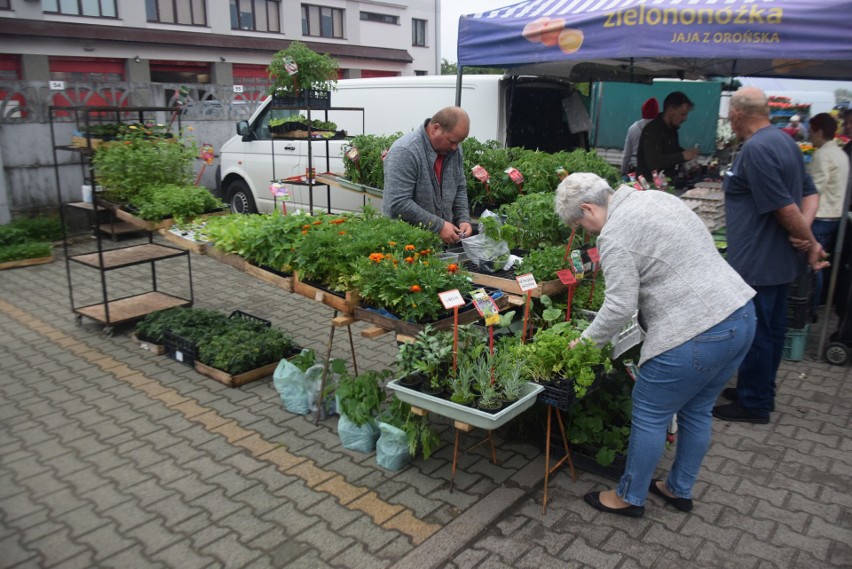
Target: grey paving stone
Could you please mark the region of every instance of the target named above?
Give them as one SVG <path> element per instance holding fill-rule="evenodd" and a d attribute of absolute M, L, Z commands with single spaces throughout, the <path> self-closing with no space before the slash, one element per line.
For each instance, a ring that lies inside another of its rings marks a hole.
<path fill-rule="evenodd" d="M 154 569 L 161 569 L 167 566 L 163 564 L 155 562 L 143 551 L 143 547 L 138 544 L 99 562 L 99 567 L 119 569 L 126 569 L 130 567 L 142 567 Z"/>
<path fill-rule="evenodd" d="M 224 563 L 226 567 L 244 567 L 262 555 L 262 552 L 254 550 L 243 545 L 234 534 L 227 534 L 210 543 L 201 549 L 201 553 L 215 557 Z"/>
<path fill-rule="evenodd" d="M 155 515 L 147 509 L 143 508 L 135 501 L 128 501 L 103 511 L 100 515 L 113 522 L 117 525 L 120 532 L 125 533 L 134 528 L 155 518 Z"/>
<path fill-rule="evenodd" d="M 86 551 L 85 547 L 78 544 L 71 540 L 69 536 L 70 532 L 66 527 L 59 526 L 36 540 L 29 542 L 25 542 L 28 547 L 38 551 L 43 560 L 45 566 L 50 567 L 70 559 Z"/>
<path fill-rule="evenodd" d="M 343 553 L 328 561 L 334 565 L 345 567 L 352 569 L 377 569 L 391 566 L 389 562 L 372 554 L 364 548 L 363 544 L 357 543 L 342 552 Z"/>
<path fill-rule="evenodd" d="M 146 558 L 150 558 L 156 553 L 180 540 L 183 537 L 173 532 L 166 526 L 161 518 L 155 518 L 150 521 L 136 527 L 124 533 L 129 537 L 134 539 L 142 545 L 142 549 Z"/>
<path fill-rule="evenodd" d="M 28 562 L 31 563 L 38 562 L 38 556 L 36 552 L 28 549 L 21 543 L 18 535 L 11 535 L 0 540 L 0 551 L 3 555 L 3 566 L 7 567 L 11 567 Z"/>
<path fill-rule="evenodd" d="M 295 535 L 320 522 L 320 518 L 316 516 L 303 513 L 302 509 L 298 508 L 292 503 L 286 502 L 262 515 L 262 519 L 279 525 L 281 528 L 286 528 L 288 535 Z"/>
<path fill-rule="evenodd" d="M 185 541 L 180 541 L 155 554 L 153 558 L 161 562 L 167 567 L 175 569 L 205 569 L 214 565 L 221 565 L 212 557 L 201 554 L 193 548 L 191 544 Z"/>

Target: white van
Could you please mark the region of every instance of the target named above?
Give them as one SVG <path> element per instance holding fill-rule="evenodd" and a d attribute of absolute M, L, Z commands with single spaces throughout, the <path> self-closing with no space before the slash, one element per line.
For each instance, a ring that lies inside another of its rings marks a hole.
<path fill-rule="evenodd" d="M 504 77 L 496 75 L 470 75 L 463 78 L 461 104 L 471 117 L 470 135 L 481 141 L 495 140 L 503 144 L 553 152 L 587 146 L 587 132 L 568 129 L 569 120 L 576 120 L 578 98 L 571 83 L 555 78 L 527 77 Z M 269 188 L 271 181 L 305 174 L 308 164 L 308 145 L 311 144 L 311 162 L 316 171 L 343 174 L 342 150 L 346 144 L 345 140 L 319 141 L 272 139 L 268 126 L 270 119 L 285 117 L 298 112 L 307 116 L 308 112 L 273 108 L 269 97 L 249 120 L 237 122 L 237 135 L 225 143 L 220 150 L 221 167 L 218 188 L 220 197 L 229 203 L 232 211 L 246 213 L 272 211 L 275 201 Z M 381 135 L 411 131 L 441 108 L 455 104 L 456 76 L 444 75 L 341 80 L 331 95 L 332 110 L 312 110 L 309 118 L 333 121 L 350 135 L 365 134 Z M 336 187 L 321 185 L 309 186 L 288 184 L 292 199 L 287 205 L 288 210 L 325 211 L 358 211 L 366 202 L 381 210 L 381 199 L 368 197 Z"/>

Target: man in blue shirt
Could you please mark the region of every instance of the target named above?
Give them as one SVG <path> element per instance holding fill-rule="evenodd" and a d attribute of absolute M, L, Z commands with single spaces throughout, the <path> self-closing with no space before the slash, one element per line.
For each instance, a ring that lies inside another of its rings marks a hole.
<path fill-rule="evenodd" d="M 768 423 L 774 404 L 777 371 L 782 355 L 786 330 L 786 308 L 789 284 L 804 270 L 805 257 L 814 270 L 828 266 L 822 249 L 809 228 L 818 207 L 818 195 L 810 176 L 806 173 L 800 149 L 791 137 L 770 123 L 768 102 L 764 93 L 757 88 L 742 88 L 731 97 L 729 115 L 732 129 L 739 138 L 746 141 L 724 181 L 726 219 L 729 263 L 757 293 L 754 300 L 757 319 L 754 341 L 738 371 L 737 388 L 726 388 L 721 395 L 733 403 L 714 407 L 713 417 L 733 422 Z"/>

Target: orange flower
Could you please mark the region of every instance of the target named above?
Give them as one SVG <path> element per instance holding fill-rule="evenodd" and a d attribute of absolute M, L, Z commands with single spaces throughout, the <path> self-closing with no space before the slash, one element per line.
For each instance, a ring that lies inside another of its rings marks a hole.
<path fill-rule="evenodd" d="M 413 285 L 409 287 L 409 291 L 413 293 L 417 293 L 422 291 L 421 287 L 418 285 Z"/>
<path fill-rule="evenodd" d="M 346 231 L 340 231 L 339 230 L 338 235 L 345 235 L 346 233 Z"/>
<path fill-rule="evenodd" d="M 448 265 L 448 272 L 452 274 L 454 274 L 458 271 L 458 267 L 459 268 L 457 264 L 453 263 Z"/>
<path fill-rule="evenodd" d="M 345 218 L 338 218 L 340 219 L 335 219 L 330 221 L 331 224 L 341 224 L 345 222 L 346 221 Z"/>
<path fill-rule="evenodd" d="M 393 265 L 396 266 L 398 265 L 398 260 L 396 259 L 392 259 Z"/>
<path fill-rule="evenodd" d="M 308 232 L 308 230 L 306 229 L 304 229 L 300 232 L 303 234 L 307 234 Z"/>
<path fill-rule="evenodd" d="M 302 226 L 303 231 L 304 230 L 307 230 L 311 228 L 311 226 L 310 224 L 306 224 Z"/>
<path fill-rule="evenodd" d="M 422 265 L 425 266 L 429 266 L 429 262 L 427 261 L 422 261 Z"/>
<path fill-rule="evenodd" d="M 405 251 L 413 251 L 417 248 L 414 245 L 410 244 L 409 244 L 404 247 Z"/>
<path fill-rule="evenodd" d="M 322 223 L 322 221 L 320 220 L 318 220 L 311 223 L 314 225 L 321 225 Z"/>
<path fill-rule="evenodd" d="M 406 257 L 404 261 L 410 264 L 413 264 L 415 260 L 413 257 Z"/>
<path fill-rule="evenodd" d="M 397 243 L 393 241 L 389 241 L 388 244 L 393 247 L 397 245 Z"/>
<path fill-rule="evenodd" d="M 382 253 L 380 253 L 376 252 L 369 255 L 370 260 L 377 263 L 382 261 L 385 257 Z"/>
<path fill-rule="evenodd" d="M 425 249 L 421 251 L 420 254 L 424 256 L 428 255 L 432 252 L 431 251 L 430 249 Z"/>

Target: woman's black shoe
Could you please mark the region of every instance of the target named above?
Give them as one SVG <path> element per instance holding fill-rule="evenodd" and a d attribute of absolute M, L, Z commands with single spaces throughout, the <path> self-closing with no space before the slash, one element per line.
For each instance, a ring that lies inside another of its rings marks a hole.
<path fill-rule="evenodd" d="M 663 498 L 666 502 L 674 507 L 678 510 L 683 512 L 687 512 L 691 511 L 693 507 L 693 503 L 692 499 L 677 497 L 671 497 L 667 495 L 658 487 L 657 483 L 661 481 L 656 479 L 652 479 L 649 489 L 651 493 Z"/>
<path fill-rule="evenodd" d="M 605 505 L 600 501 L 600 491 L 586 493 L 584 499 L 587 504 L 600 511 L 634 518 L 643 517 L 645 510 L 644 506 L 638 506 L 632 505 L 622 508 L 612 508 Z"/>

